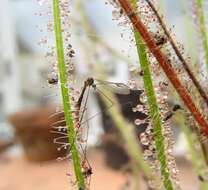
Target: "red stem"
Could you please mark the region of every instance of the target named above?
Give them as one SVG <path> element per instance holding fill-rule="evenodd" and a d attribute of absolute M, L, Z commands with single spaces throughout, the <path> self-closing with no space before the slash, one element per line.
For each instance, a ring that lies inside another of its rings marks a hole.
<path fill-rule="evenodd" d="M 191 97 L 184 86 L 182 84 L 179 79 L 178 80 L 177 74 L 172 66 L 170 61 L 165 54 L 161 52 L 160 48 L 158 48 L 154 39 L 150 34 L 143 23 L 141 21 L 139 17 L 131 6 L 130 2 L 127 0 L 118 0 L 121 6 L 131 21 L 134 27 L 140 34 L 150 51 L 155 57 L 164 71 L 166 75 L 180 96 L 184 103 L 192 114 L 195 119 L 205 134 L 208 136 L 208 124 L 195 105 Z"/>
<path fill-rule="evenodd" d="M 208 97 L 206 93 L 203 89 L 198 81 L 195 77 L 193 73 L 189 67 L 188 64 L 180 52 L 180 51 L 174 41 L 172 37 L 168 31 L 168 29 L 166 27 L 165 23 L 164 23 L 162 18 L 157 11 L 154 5 L 150 0 L 146 0 L 146 1 L 155 14 L 160 24 L 169 40 L 176 54 L 183 65 L 184 68 L 188 74 L 193 83 L 197 89 L 201 96 L 204 100 L 208 107 Z"/>

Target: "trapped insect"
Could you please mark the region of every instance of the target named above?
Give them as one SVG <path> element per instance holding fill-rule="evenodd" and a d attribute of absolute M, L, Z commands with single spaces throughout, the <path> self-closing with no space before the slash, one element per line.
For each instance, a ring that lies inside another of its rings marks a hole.
<path fill-rule="evenodd" d="M 87 121 L 93 118 L 93 117 L 97 115 L 97 114 L 90 117 L 84 123 L 83 121 L 84 113 L 86 112 L 87 108 L 87 102 L 89 94 L 90 87 L 91 87 L 102 96 L 106 98 L 110 102 L 110 106 L 106 109 L 108 109 L 113 106 L 113 102 L 100 90 L 99 90 L 98 86 L 104 86 L 109 90 L 121 95 L 122 101 L 122 103 L 125 103 L 125 111 L 132 112 L 133 115 L 135 115 L 133 120 L 137 118 L 141 118 L 146 117 L 146 115 L 139 112 L 134 112 L 132 111 L 132 107 L 137 105 L 133 105 L 131 98 L 124 99 L 124 97 L 130 97 L 135 94 L 138 100 L 138 103 L 141 103 L 138 98 L 143 92 L 143 90 L 132 90 L 126 85 L 122 83 L 119 83 L 104 81 L 98 79 L 94 79 L 90 77 L 85 80 L 80 94 L 77 100 L 77 102 L 75 102 L 74 110 L 72 112 L 74 119 L 77 136 L 80 133 L 82 125 L 87 123 Z M 68 139 L 66 126 L 65 125 L 65 120 L 63 117 L 63 120 L 58 121 L 52 124 L 55 126 L 52 128 L 56 129 L 52 131 L 54 133 L 60 136 L 54 139 L 54 142 L 60 145 L 60 149 L 65 148 L 70 145 L 65 141 Z M 63 112 L 60 112 L 56 114 L 63 114 Z M 85 96 L 85 100 L 84 99 Z"/>
<path fill-rule="evenodd" d="M 56 75 L 52 76 L 49 76 L 47 80 L 49 84 L 54 84 L 52 85 L 58 84 L 58 76 Z"/>

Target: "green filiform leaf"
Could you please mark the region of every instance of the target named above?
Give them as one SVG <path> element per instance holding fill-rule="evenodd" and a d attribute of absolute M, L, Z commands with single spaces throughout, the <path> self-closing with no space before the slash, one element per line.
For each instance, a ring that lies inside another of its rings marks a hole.
<path fill-rule="evenodd" d="M 61 28 L 61 20 L 59 6 L 59 0 L 53 0 L 53 8 L 54 24 L 56 41 L 56 45 L 58 61 L 58 65 L 60 81 L 62 98 L 64 111 L 68 134 L 68 138 L 70 145 L 70 149 L 72 157 L 73 164 L 74 166 L 74 170 L 77 182 L 79 188 L 85 188 L 85 179 L 81 169 L 80 159 L 78 151 L 78 149 L 76 146 L 76 136 L 71 109 L 70 100 L 70 93 L 67 87 L 66 65 L 65 66 L 64 52 L 62 35 Z"/>
<path fill-rule="evenodd" d="M 143 77 L 144 87 L 147 95 L 147 99 L 149 108 L 149 112 L 152 123 L 154 127 L 154 136 L 157 154 L 157 158 L 160 162 L 160 166 L 161 174 L 163 178 L 163 182 L 164 186 L 167 190 L 173 190 L 173 186 L 171 181 L 170 179 L 170 175 L 167 164 L 167 158 L 165 152 L 165 148 L 164 139 L 162 131 L 162 124 L 160 115 L 159 108 L 155 94 L 152 79 L 151 72 L 149 66 L 149 62 L 147 56 L 146 49 L 145 45 L 144 45 L 139 33 L 135 30 L 134 33 L 135 40 L 136 42 L 136 46 L 139 58 L 140 65 L 142 70 L 144 74 Z M 132 6 L 136 7 L 137 0 L 131 0 Z"/>

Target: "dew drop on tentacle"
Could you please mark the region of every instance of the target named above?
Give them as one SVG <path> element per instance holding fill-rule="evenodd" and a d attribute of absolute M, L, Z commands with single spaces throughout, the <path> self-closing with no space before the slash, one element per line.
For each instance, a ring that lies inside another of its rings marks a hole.
<path fill-rule="evenodd" d="M 135 80 L 132 79 L 128 81 L 128 85 L 130 89 L 134 90 L 137 89 L 137 85 Z"/>
<path fill-rule="evenodd" d="M 147 123 L 146 120 L 136 119 L 135 121 L 135 125 L 139 126 Z"/>
<path fill-rule="evenodd" d="M 140 140 L 143 145 L 149 145 L 150 142 L 146 134 L 145 133 L 141 133 L 140 136 Z"/>
<path fill-rule="evenodd" d="M 67 71 L 69 74 L 73 74 L 74 70 L 75 72 L 75 67 L 74 63 L 69 63 L 67 67 Z"/>
<path fill-rule="evenodd" d="M 146 110 L 146 109 L 144 105 L 140 104 L 138 104 L 135 109 L 136 109 L 136 111 L 140 112 L 144 112 L 145 114 Z"/>
<path fill-rule="evenodd" d="M 137 112 L 137 108 L 135 107 L 133 107 L 132 110 L 133 112 Z"/>
<path fill-rule="evenodd" d="M 38 4 L 41 6 L 47 1 L 45 0 L 37 0 Z"/>
<path fill-rule="evenodd" d="M 153 153 L 151 150 L 147 149 L 145 150 L 144 151 L 144 156 L 149 157 L 150 157 L 154 154 Z"/>
<path fill-rule="evenodd" d="M 112 13 L 113 20 L 118 20 L 121 16 L 121 14 L 119 10 L 113 10 Z"/>

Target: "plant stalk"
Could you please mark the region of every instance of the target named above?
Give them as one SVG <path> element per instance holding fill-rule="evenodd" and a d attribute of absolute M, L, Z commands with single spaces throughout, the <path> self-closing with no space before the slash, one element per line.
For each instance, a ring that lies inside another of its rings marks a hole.
<path fill-rule="evenodd" d="M 208 71 L 208 40 L 206 27 L 206 23 L 204 13 L 204 0 L 195 0 L 195 1 L 197 8 L 197 14 L 199 15 L 197 15 L 199 19 L 199 26 L 201 34 L 203 49 L 204 47 L 205 56 L 205 60 L 207 68 Z"/>
<path fill-rule="evenodd" d="M 53 8 L 54 24 L 56 43 L 57 54 L 58 60 L 58 66 L 60 81 L 62 98 L 64 111 L 68 134 L 68 138 L 70 145 L 70 149 L 72 157 L 73 164 L 74 166 L 74 170 L 79 190 L 80 188 L 84 189 L 85 187 L 85 180 L 84 176 L 82 172 L 78 150 L 76 146 L 76 136 L 71 109 L 70 100 L 70 94 L 68 89 L 66 86 L 67 83 L 66 68 L 64 56 L 63 40 L 62 36 L 61 25 L 61 21 L 59 5 L 59 0 L 53 0 Z"/>
<path fill-rule="evenodd" d="M 144 74 L 143 75 L 143 80 L 148 102 L 149 107 L 149 111 L 151 120 L 154 127 L 154 137 L 156 148 L 157 154 L 157 158 L 160 162 L 160 169 L 163 180 L 164 187 L 168 190 L 173 190 L 173 186 L 171 180 L 170 181 L 170 176 L 167 164 L 167 160 L 165 152 L 165 146 L 164 139 L 162 131 L 162 126 L 161 117 L 159 111 L 159 107 L 157 103 L 157 100 L 155 95 L 151 73 L 149 66 L 149 63 L 146 51 L 146 49 L 145 45 L 144 45 L 140 35 L 135 29 L 134 31 L 134 35 L 136 43 L 137 51 L 141 68 Z M 136 7 L 137 0 L 131 0 L 131 4 L 132 4 L 135 9 Z"/>

